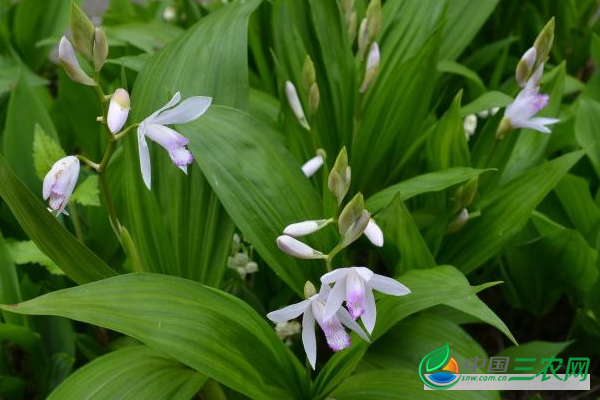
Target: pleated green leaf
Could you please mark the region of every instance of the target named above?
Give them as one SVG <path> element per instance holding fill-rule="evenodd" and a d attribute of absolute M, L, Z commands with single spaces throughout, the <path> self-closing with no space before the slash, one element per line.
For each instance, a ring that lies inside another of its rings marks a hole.
<path fill-rule="evenodd" d="M 204 116 L 195 122 L 181 127 L 182 133 L 190 138 L 190 148 L 194 154 L 197 162 L 229 214 L 245 236 L 254 246 L 265 261 L 290 287 L 301 295 L 306 279 L 318 279 L 319 273 L 323 272 L 323 266 L 303 260 L 298 260 L 282 252 L 276 245 L 276 239 L 287 225 L 296 222 L 322 218 L 319 206 L 318 195 L 302 173 L 300 167 L 283 145 L 278 134 L 249 115 L 237 110 L 217 106 L 213 106 Z"/>
<path fill-rule="evenodd" d="M 0 232 L 0 302 L 5 303 L 16 303 L 21 301 L 21 295 L 18 277 L 14 262 L 10 255 L 9 250 L 1 231 Z M 19 325 L 23 325 L 23 317 L 12 315 L 10 313 L 2 312 L 3 319 L 12 324 Z"/>
<path fill-rule="evenodd" d="M 463 167 L 457 167 L 439 171 L 433 172 L 417 176 L 390 186 L 376 193 L 367 199 L 366 208 L 372 213 L 376 213 L 391 202 L 395 195 L 399 192 L 403 201 L 413 197 L 424 193 L 440 191 L 466 181 L 487 171 L 493 171 L 493 169 L 479 169 Z"/>
<path fill-rule="evenodd" d="M 145 346 L 134 346 L 99 357 L 75 372 L 52 392 L 46 400 L 104 400 L 108 399 L 117 400 L 145 399 L 162 400 L 190 400 L 206 380 L 201 374 L 164 355 Z"/>
<path fill-rule="evenodd" d="M 588 97 L 580 97 L 576 115 L 575 132 L 578 144 L 587 150 L 586 152 L 598 176 L 600 176 L 600 146 L 597 145 L 600 143 L 600 103 Z"/>
<path fill-rule="evenodd" d="M 4 157 L 0 154 L 0 196 L 7 204 L 25 232 L 36 243 L 40 250 L 48 256 L 64 271 L 67 276 L 77 283 L 81 284 L 109 277 L 116 274 L 109 266 L 68 232 L 37 198 L 23 184 L 10 170 Z"/>
<path fill-rule="evenodd" d="M 466 273 L 478 268 L 486 261 L 497 254 L 512 237 L 522 229 L 533 211 L 544 198 L 558 183 L 583 155 L 582 151 L 570 153 L 531 169 L 501 188 L 495 190 L 491 196 L 482 200 L 481 209 L 482 216 L 467 223 L 465 227 L 456 234 L 449 236 L 443 245 L 438 256 L 438 260 L 452 263 Z"/>
<path fill-rule="evenodd" d="M 126 224 L 140 252 L 146 270 L 182 276 L 216 286 L 221 282 L 234 228 L 233 224 L 199 169 L 191 164 L 188 177 L 174 166 L 165 151 L 153 142 L 148 143 L 153 157 L 152 167 L 153 180 L 152 191 L 148 191 L 141 179 L 136 138 L 132 135 L 125 145 L 125 192 Z M 137 79 L 132 96 L 131 121 L 140 121 L 165 104 L 179 90 L 183 98 L 200 95 L 213 97 L 213 103 L 244 108 L 248 105 L 247 33 L 248 17 L 261 1 L 235 2 L 203 18 L 178 39 L 167 46 L 147 63 Z"/>
<path fill-rule="evenodd" d="M 101 326 L 124 333 L 141 341 L 154 350 L 159 351 L 253 399 L 262 400 L 305 399 L 306 393 L 305 382 L 300 379 L 304 369 L 275 333 L 274 329 L 247 304 L 231 295 L 186 279 L 158 274 L 128 274 L 72 288 L 53 292 L 15 306 L 1 306 L 4 310 L 33 315 L 57 315 Z"/>

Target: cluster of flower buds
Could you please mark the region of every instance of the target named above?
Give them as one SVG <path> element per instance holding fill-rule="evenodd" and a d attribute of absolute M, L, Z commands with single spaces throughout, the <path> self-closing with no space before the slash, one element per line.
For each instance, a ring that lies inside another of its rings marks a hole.
<path fill-rule="evenodd" d="M 365 340 L 369 341 L 368 335 L 356 321 L 359 317 L 369 335 L 374 329 L 376 317 L 376 305 L 372 290 L 396 296 L 409 294 L 410 290 L 395 280 L 374 273 L 366 267 L 349 267 L 336 269 L 327 273 L 321 277 L 321 287 L 318 293 L 311 282 L 306 282 L 304 292 L 305 299 L 301 302 L 270 313 L 266 316 L 274 322 L 281 323 L 296 318 L 303 313 L 302 328 L 302 335 L 304 347 L 311 366 L 315 369 L 316 357 L 316 342 L 314 328 L 316 321 L 323 331 L 329 346 L 335 352 L 351 346 L 350 338 L 345 328 L 352 330 Z M 363 234 L 376 246 L 381 247 L 384 243 L 383 233 L 365 208 L 362 194 L 358 192 L 344 207 L 338 217 L 294 223 L 284 228 L 283 233 L 276 241 L 279 248 L 292 256 L 304 259 L 325 259 L 329 267 L 334 256 L 359 238 Z M 329 188 L 340 207 L 350 187 L 351 172 L 345 147 L 338 156 L 328 179 Z M 327 255 L 296 239 L 317 232 L 330 224 L 336 224 L 340 238 L 338 244 Z M 342 306 L 345 301 L 346 309 Z"/>
<path fill-rule="evenodd" d="M 72 3 L 71 24 L 71 29 L 74 47 L 67 38 L 63 36 L 59 44 L 59 61 L 67 74 L 71 79 L 79 83 L 90 86 L 96 86 L 98 83 L 83 70 L 77 59 L 75 50 L 85 59 L 92 64 L 96 72 L 101 70 L 107 58 L 109 48 L 105 33 L 101 27 L 96 27 L 75 2 Z"/>
<path fill-rule="evenodd" d="M 371 0 L 367 8 L 366 16 L 361 22 L 358 34 L 358 54 L 361 60 L 365 60 L 366 57 L 364 76 L 359 91 L 364 94 L 372 85 L 379 72 L 380 54 L 379 46 L 375 39 L 381 28 L 381 19 L 382 15 L 381 8 L 381 0 Z"/>
<path fill-rule="evenodd" d="M 320 100 L 320 94 L 316 78 L 316 74 L 313 63 L 310 57 L 307 54 L 302 68 L 301 77 L 301 88 L 303 97 L 308 99 L 308 108 L 310 116 L 314 116 L 319 108 Z M 288 102 L 296 118 L 302 127 L 309 131 L 311 128 L 307 119 L 296 87 L 290 80 L 285 82 L 285 91 Z"/>
<path fill-rule="evenodd" d="M 496 132 L 496 137 L 500 140 L 513 129 L 524 128 L 533 129 L 543 133 L 550 133 L 550 129 L 546 126 L 558 123 L 559 119 L 551 118 L 534 117 L 537 113 L 548 105 L 549 96 L 545 94 L 539 94 L 539 86 L 545 63 L 551 50 L 554 34 L 554 19 L 552 18 L 545 26 L 536 39 L 533 46 L 525 52 L 518 64 L 515 73 L 517 82 L 522 89 L 512 103 L 507 107 L 503 118 Z"/>
<path fill-rule="evenodd" d="M 347 29 L 347 33 L 351 43 L 353 42 L 356 36 L 357 30 L 357 13 L 355 9 L 355 0 L 340 0 L 340 4 L 344 19 Z"/>
<path fill-rule="evenodd" d="M 239 235 L 235 233 L 232 242 L 232 250 L 231 254 L 228 258 L 227 263 L 228 268 L 232 269 L 238 273 L 243 281 L 247 275 L 255 273 L 258 271 L 258 264 L 254 261 L 252 261 L 248 247 L 243 243 Z"/>

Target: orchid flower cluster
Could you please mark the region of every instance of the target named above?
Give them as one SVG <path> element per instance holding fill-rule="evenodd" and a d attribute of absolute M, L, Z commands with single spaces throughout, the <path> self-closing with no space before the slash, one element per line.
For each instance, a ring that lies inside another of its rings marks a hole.
<path fill-rule="evenodd" d="M 524 53 L 516 68 L 515 74 L 517 82 L 522 89 L 511 104 L 506 108 L 504 116 L 496 132 L 496 138 L 501 139 L 514 129 L 525 128 L 533 129 L 543 133 L 550 133 L 549 125 L 555 124 L 561 120 L 553 118 L 534 117 L 537 113 L 548 105 L 549 95 L 539 93 L 540 89 L 539 85 L 543 74 L 544 64 L 547 59 L 552 46 L 554 34 L 554 19 L 551 19 L 535 40 L 534 45 Z"/>
<path fill-rule="evenodd" d="M 304 289 L 305 300 L 268 314 L 269 319 L 279 324 L 295 319 L 302 314 L 302 340 L 308 360 L 314 370 L 316 363 L 316 347 L 315 322 L 320 326 L 331 349 L 337 351 L 347 348 L 352 344 L 346 328 L 357 333 L 363 340 L 368 341 L 376 323 L 376 305 L 373 290 L 396 296 L 409 294 L 410 290 L 395 280 L 375 273 L 365 266 L 344 267 L 332 270 L 332 258 L 364 234 L 373 244 L 379 247 L 383 246 L 384 240 L 382 231 L 365 208 L 362 194 L 358 193 L 343 208 L 338 217 L 294 223 L 284 228 L 283 233 L 276 241 L 281 250 L 295 257 L 305 259 L 325 259 L 328 272 L 321 277 L 321 286 L 318 292 L 312 282 L 306 282 Z M 345 148 L 339 154 L 328 178 L 328 187 L 340 207 L 350 187 L 351 173 Z M 324 228 L 330 224 L 336 224 L 340 235 L 338 244 L 327 255 L 296 239 L 316 232 Z M 360 318 L 363 328 L 356 322 Z"/>
<path fill-rule="evenodd" d="M 72 3 L 71 28 L 73 43 L 63 36 L 60 41 L 58 48 L 59 61 L 68 76 L 74 81 L 94 88 L 102 105 L 103 115 L 96 119 L 104 126 L 108 142 L 101 162 L 95 162 L 81 155 L 71 155 L 58 160 L 46 175 L 43 181 L 43 199 L 48 200 L 49 210 L 57 214 L 68 214 L 65 210 L 78 179 L 81 161 L 98 174 L 100 186 L 113 228 L 123 243 L 131 240 L 123 240 L 124 228 L 120 225 L 109 195 L 105 172 L 115 150 L 116 143 L 133 129 L 137 127 L 137 133 L 141 174 L 147 188 L 151 189 L 151 168 L 149 148 L 146 139 L 150 139 L 164 148 L 168 153 L 173 163 L 187 174 L 187 166 L 193 162 L 193 155 L 187 148 L 189 140 L 178 132 L 166 125 L 187 123 L 200 117 L 209 107 L 212 101 L 211 97 L 194 96 L 181 101 L 181 93 L 175 93 L 169 102 L 139 123 L 130 125 L 125 127 L 131 107 L 130 96 L 126 89 L 119 88 L 109 95 L 105 95 L 100 82 L 100 73 L 106 61 L 110 49 L 102 27 L 96 27 L 77 5 Z M 92 66 L 84 69 L 78 60 L 78 55 Z M 85 70 L 93 70 L 93 77 Z"/>
<path fill-rule="evenodd" d="M 227 263 L 227 267 L 237 272 L 243 281 L 248 275 L 258 272 L 258 264 L 252 260 L 252 256 L 253 250 L 252 246 L 242 240 L 240 236 L 236 233 L 235 233 L 232 240 L 232 245 L 231 254 L 228 258 Z"/>

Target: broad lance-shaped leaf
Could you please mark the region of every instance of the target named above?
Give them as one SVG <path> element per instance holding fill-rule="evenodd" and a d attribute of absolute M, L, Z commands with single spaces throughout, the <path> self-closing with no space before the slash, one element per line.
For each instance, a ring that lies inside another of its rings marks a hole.
<path fill-rule="evenodd" d="M 472 271 L 499 252 L 510 239 L 522 229 L 533 211 L 544 198 L 558 183 L 583 155 L 583 151 L 577 151 L 565 155 L 529 170 L 501 188 L 494 190 L 490 198 L 481 200 L 482 216 L 469 222 L 458 234 L 452 235 L 443 243 L 438 259 L 444 262 L 451 262 L 459 267 L 465 273 Z"/>
<path fill-rule="evenodd" d="M 40 250 L 52 259 L 64 272 L 70 278 L 78 284 L 82 284 L 116 275 L 114 271 L 88 248 L 72 236 L 47 209 L 15 176 L 10 170 L 4 158 L 0 153 L 0 196 L 7 204 L 25 232 L 36 243 Z"/>
<path fill-rule="evenodd" d="M 384 297 L 377 303 L 377 322 L 371 338 L 371 343 L 375 342 L 383 335 L 403 319 L 417 312 L 440 304 L 444 304 L 468 314 L 494 326 L 502 332 L 512 341 L 516 343 L 514 338 L 507 327 L 491 309 L 475 295 L 480 291 L 497 283 L 493 283 L 472 287 L 462 273 L 452 266 L 441 266 L 428 269 L 410 271 L 399 278 L 402 283 L 411 289 L 412 293 L 406 296 L 396 297 Z M 327 394 L 354 372 L 369 345 L 363 341 L 357 341 L 349 350 L 335 354 L 320 372 L 315 383 L 318 393 Z"/>
<path fill-rule="evenodd" d="M 270 267 L 292 288 L 300 295 L 307 278 L 316 281 L 324 269 L 315 262 L 299 261 L 284 253 L 277 248 L 275 239 L 280 235 L 284 227 L 294 222 L 316 219 L 320 218 L 318 195 L 302 173 L 300 167 L 286 149 L 277 133 L 249 115 L 237 110 L 214 105 L 201 119 L 180 127 L 182 133 L 190 139 L 190 148 L 202 170 L 232 219 Z M 322 242 L 316 248 L 323 248 Z"/>
<path fill-rule="evenodd" d="M 119 331 L 141 341 L 153 349 L 159 351 L 253 399 L 262 400 L 308 398 L 306 383 L 302 377 L 305 371 L 298 360 L 276 335 L 274 329 L 247 304 L 233 296 L 186 279 L 158 274 L 127 274 L 80 286 L 53 292 L 20 304 L 0 307 L 4 310 L 31 315 L 57 315 Z"/>
<path fill-rule="evenodd" d="M 234 225 L 197 166 L 191 164 L 187 176 L 174 166 L 164 150 L 154 143 L 149 143 L 153 168 L 152 191 L 148 191 L 141 181 L 137 141 L 134 134 L 126 140 L 124 167 L 124 196 L 125 224 L 138 248 L 146 270 L 181 276 L 215 286 L 219 285 L 223 275 L 234 229 Z M 191 96 L 211 96 L 214 103 L 245 109 L 248 103 L 247 36 L 248 17 L 261 2 L 256 0 L 234 3 L 209 14 L 149 60 L 138 76 L 131 98 L 132 102 L 131 121 L 139 122 L 166 103 L 179 90 L 184 98 Z"/>
<path fill-rule="evenodd" d="M 188 400 L 194 396 L 206 380 L 201 374 L 188 368 L 164 354 L 151 349 L 143 345 L 139 345 L 115 351 L 97 358 L 73 373 L 52 392 L 46 400 L 94 400 L 119 399 Z"/>
<path fill-rule="evenodd" d="M 494 169 L 479 169 L 463 167 L 456 167 L 439 171 L 423 174 L 392 185 L 369 197 L 366 202 L 366 208 L 372 213 L 376 213 L 389 204 L 397 193 L 400 192 L 401 198 L 404 201 L 421 194 L 431 192 L 440 191 L 468 180 L 485 172 L 494 171 Z"/>

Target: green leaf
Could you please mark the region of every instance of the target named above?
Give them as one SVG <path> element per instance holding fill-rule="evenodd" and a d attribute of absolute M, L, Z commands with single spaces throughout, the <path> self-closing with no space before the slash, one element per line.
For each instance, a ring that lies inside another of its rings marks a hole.
<path fill-rule="evenodd" d="M 305 372 L 300 364 L 267 323 L 246 303 L 230 295 L 186 279 L 158 274 L 127 274 L 85 285 L 53 292 L 18 305 L 1 307 L 12 312 L 35 315 L 57 315 L 101 326 L 124 333 L 141 341 L 154 350 L 159 351 L 253 399 L 306 399 L 306 382 L 299 377 Z"/>
<path fill-rule="evenodd" d="M 153 53 L 179 37 L 184 31 L 180 28 L 171 24 L 160 22 L 152 22 L 150 23 L 135 23 L 121 24 L 113 26 L 106 26 L 105 31 L 111 45 L 118 45 L 120 42 L 124 44 L 129 44 L 140 49 L 147 53 Z"/>
<path fill-rule="evenodd" d="M 541 359 L 557 356 L 567 348 L 573 341 L 561 342 L 533 341 L 531 342 L 524 343 L 517 346 L 512 346 L 505 349 L 496 354 L 495 357 L 510 357 L 507 373 L 519 373 L 518 371 L 514 371 L 514 366 L 522 366 L 533 367 L 533 372 L 536 373 L 541 370 L 546 363 L 542 363 Z M 515 358 L 536 358 L 535 362 L 524 363 L 524 362 L 517 363 Z"/>
<path fill-rule="evenodd" d="M 80 184 L 77 187 L 73 193 L 70 200 L 78 203 L 84 206 L 101 206 L 99 195 L 99 185 L 98 176 L 94 174 L 89 176 Z"/>
<path fill-rule="evenodd" d="M 21 294 L 18 276 L 13 260 L 10 254 L 9 249 L 5 241 L 1 231 L 0 232 L 0 303 L 6 303 L 11 304 L 21 301 Z M 3 319 L 8 322 L 15 325 L 23 325 L 23 318 L 8 313 L 2 312 Z"/>
<path fill-rule="evenodd" d="M 426 369 L 429 372 L 436 370 L 443 367 L 447 362 L 449 358 L 449 347 L 447 343 L 445 345 L 431 352 L 425 356 L 426 360 L 427 358 Z"/>
<path fill-rule="evenodd" d="M 583 155 L 582 151 L 570 153 L 531 169 L 501 188 L 496 190 L 487 198 L 483 199 L 480 205 L 482 214 L 479 218 L 469 221 L 459 234 L 449 235 L 443 244 L 438 257 L 443 262 L 450 262 L 458 266 L 465 274 L 479 267 L 486 261 L 500 252 L 507 242 L 523 228 L 535 208 Z"/>
<path fill-rule="evenodd" d="M 366 208 L 373 214 L 377 212 L 389 204 L 397 193 L 399 192 L 403 201 L 424 193 L 441 191 L 453 186 L 464 182 L 485 172 L 492 171 L 495 169 L 478 169 L 462 167 L 457 167 L 439 171 L 433 172 L 420 175 L 390 186 L 375 194 L 366 200 Z"/>
<path fill-rule="evenodd" d="M 430 268 L 437 266 L 435 260 L 419 231 L 410 213 L 403 202 L 400 193 L 397 193 L 390 204 L 378 214 L 375 218 L 384 234 L 385 240 L 385 245 L 382 251 L 383 255 L 386 260 L 390 270 L 394 271 L 394 277 L 411 269 Z"/>
<path fill-rule="evenodd" d="M 575 123 L 575 132 L 577 141 L 582 148 L 584 148 L 598 176 L 600 176 L 600 103 L 588 97 L 580 97 L 577 109 Z"/>
<path fill-rule="evenodd" d="M 46 208 L 14 175 L 10 170 L 4 157 L 0 154 L 0 195 L 9 207 L 23 229 L 42 251 L 52 259 L 65 273 L 72 280 L 80 284 L 112 276 L 117 274 L 88 248 L 73 237 Z"/>
<path fill-rule="evenodd" d="M 45 133 L 43 129 L 40 125 L 36 124 L 34 132 L 33 149 L 33 159 L 36 173 L 39 179 L 43 180 L 45 176 L 50 170 L 56 161 L 66 156 L 66 154 L 60 145 L 52 137 Z"/>
<path fill-rule="evenodd" d="M 508 105 L 513 102 L 513 98 L 501 92 L 495 91 L 491 91 L 485 93 L 474 100 L 470 103 L 462 107 L 460 111 L 460 116 L 465 117 L 470 114 L 475 114 L 480 112 L 489 110 L 495 107 L 504 107 Z"/>
<path fill-rule="evenodd" d="M 194 396 L 206 380 L 202 375 L 188 368 L 168 357 L 145 346 L 134 346 L 107 354 L 96 359 L 75 372 L 51 393 L 47 400 L 89 400 L 120 399 L 124 400 L 134 398 L 164 400 L 187 400 Z"/>
<path fill-rule="evenodd" d="M 309 279 L 318 281 L 318 277 L 323 271 L 323 266 L 294 258 L 282 252 L 276 245 L 276 238 L 281 235 L 284 227 L 294 222 L 322 218 L 317 194 L 283 145 L 277 133 L 243 112 L 214 105 L 205 115 L 195 122 L 182 126 L 180 131 L 190 139 L 190 148 L 202 170 L 221 201 L 236 224 L 266 262 L 297 293 L 302 295 L 304 282 Z M 320 248 L 326 243 L 321 242 Z"/>
<path fill-rule="evenodd" d="M 3 138 L 3 152 L 9 165 L 30 190 L 41 194 L 41 183 L 34 166 L 33 148 L 35 127 L 38 123 L 43 131 L 53 139 L 59 140 L 51 119 L 38 93 L 33 90 L 21 75 L 11 94 L 8 106 L 6 123 Z"/>
<path fill-rule="evenodd" d="M 600 208 L 594 201 L 591 194 L 588 179 L 571 174 L 567 174 L 556 187 L 554 191 L 556 194 L 565 212 L 569 218 L 572 224 L 587 240 L 590 246 L 595 247 L 597 242 L 598 234 L 600 227 Z"/>
<path fill-rule="evenodd" d="M 473 70 L 457 62 L 446 60 L 438 62 L 437 68 L 439 72 L 453 74 L 461 76 L 467 79 L 475 84 L 479 90 L 484 91 L 486 90 L 484 83 L 477 73 Z"/>
<path fill-rule="evenodd" d="M 64 272 L 46 255 L 42 252 L 40 250 L 33 241 L 19 241 L 15 242 L 8 243 L 8 249 L 11 257 L 17 265 L 32 263 L 38 264 L 46 268 L 51 274 L 64 275 Z"/>

